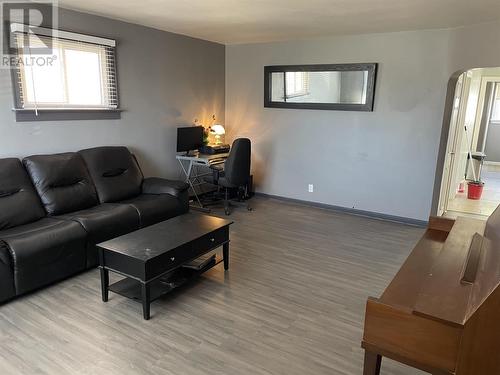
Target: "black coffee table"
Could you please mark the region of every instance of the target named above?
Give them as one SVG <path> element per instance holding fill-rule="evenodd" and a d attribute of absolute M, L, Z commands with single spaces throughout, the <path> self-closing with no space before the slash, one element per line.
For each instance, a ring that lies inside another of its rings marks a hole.
<path fill-rule="evenodd" d="M 204 214 L 188 213 L 130 233 L 105 242 L 98 244 L 101 277 L 102 297 L 103 302 L 108 302 L 108 292 L 110 291 L 142 302 L 144 319 L 149 320 L 150 316 L 150 303 L 165 294 L 223 261 L 225 271 L 229 266 L 229 227 L 233 222 Z M 189 269 L 182 266 L 212 251 L 222 246 L 223 259 L 212 258 L 199 269 Z M 123 275 L 125 278 L 109 286 L 109 271 Z"/>

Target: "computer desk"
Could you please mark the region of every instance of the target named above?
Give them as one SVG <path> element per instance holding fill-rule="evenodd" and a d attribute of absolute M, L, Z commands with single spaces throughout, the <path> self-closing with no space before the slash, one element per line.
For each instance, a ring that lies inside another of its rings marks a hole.
<path fill-rule="evenodd" d="M 223 164 L 230 153 L 210 154 L 199 154 L 189 155 L 177 154 L 176 157 L 185 176 L 185 182 L 188 183 L 192 190 L 198 206 L 192 206 L 193 208 L 205 211 L 209 211 L 202 203 L 195 188 L 208 183 L 203 181 L 203 177 L 211 175 L 211 172 L 207 172 L 199 173 L 198 167 L 211 167 L 217 165 Z"/>

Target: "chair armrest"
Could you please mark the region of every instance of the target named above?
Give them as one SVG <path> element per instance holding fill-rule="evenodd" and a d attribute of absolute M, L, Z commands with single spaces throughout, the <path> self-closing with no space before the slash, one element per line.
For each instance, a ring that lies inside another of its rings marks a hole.
<path fill-rule="evenodd" d="M 178 197 L 182 192 L 186 191 L 190 186 L 186 183 L 181 181 L 175 180 L 169 180 L 161 178 L 152 177 L 150 178 L 144 178 L 142 186 L 142 194 L 153 194 L 157 195 L 164 194 L 169 194 Z"/>

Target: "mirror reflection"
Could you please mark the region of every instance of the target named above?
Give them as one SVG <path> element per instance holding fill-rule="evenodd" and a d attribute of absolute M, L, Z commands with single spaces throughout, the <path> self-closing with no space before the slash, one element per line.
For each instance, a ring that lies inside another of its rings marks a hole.
<path fill-rule="evenodd" d="M 377 64 L 332 64 L 326 65 L 278 66 L 265 66 L 265 106 L 283 108 L 321 109 L 367 111 L 372 111 L 376 72 Z"/>
<path fill-rule="evenodd" d="M 355 104 L 366 104 L 367 94 L 367 89 L 368 71 L 327 71 L 309 72 L 278 72 L 272 73 L 272 101 L 277 102 L 312 103 L 332 103 Z"/>

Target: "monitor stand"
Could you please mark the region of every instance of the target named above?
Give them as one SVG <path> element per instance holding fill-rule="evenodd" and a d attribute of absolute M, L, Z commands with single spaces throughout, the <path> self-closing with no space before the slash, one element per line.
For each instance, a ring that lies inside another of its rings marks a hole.
<path fill-rule="evenodd" d="M 199 153 L 198 152 L 194 150 L 189 150 L 191 151 L 186 151 L 185 157 L 186 156 L 188 157 L 195 156 Z"/>

